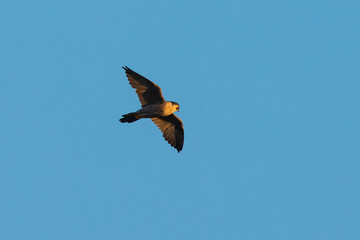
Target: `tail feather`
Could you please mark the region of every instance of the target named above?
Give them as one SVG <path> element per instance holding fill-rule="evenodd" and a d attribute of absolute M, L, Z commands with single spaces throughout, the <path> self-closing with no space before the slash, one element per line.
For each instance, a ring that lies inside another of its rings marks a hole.
<path fill-rule="evenodd" d="M 119 121 L 123 123 L 127 123 L 125 122 L 129 123 L 134 122 L 140 119 L 140 117 L 141 119 L 140 114 L 136 113 L 129 113 L 122 116 L 124 117 L 119 120 Z"/>

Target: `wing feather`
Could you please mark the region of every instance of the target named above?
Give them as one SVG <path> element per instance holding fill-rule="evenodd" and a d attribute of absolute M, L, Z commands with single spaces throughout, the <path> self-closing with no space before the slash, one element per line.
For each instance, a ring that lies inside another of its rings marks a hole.
<path fill-rule="evenodd" d="M 151 119 L 157 126 L 161 131 L 165 140 L 179 152 L 182 150 L 184 141 L 184 130 L 182 122 L 178 117 L 173 114 L 172 114 L 168 116 L 151 118 Z"/>
<path fill-rule="evenodd" d="M 153 104 L 158 103 L 162 103 L 165 101 L 162 94 L 161 89 L 160 87 L 146 78 L 139 74 L 135 72 L 126 66 L 122 68 L 125 70 L 125 71 L 131 86 L 136 89 L 136 92 L 141 103 L 142 107 Z"/>

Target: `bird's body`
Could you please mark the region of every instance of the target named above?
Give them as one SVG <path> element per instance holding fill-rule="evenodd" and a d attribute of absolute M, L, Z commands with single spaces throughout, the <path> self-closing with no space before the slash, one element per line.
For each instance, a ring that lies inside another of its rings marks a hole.
<path fill-rule="evenodd" d="M 133 71 L 129 67 L 124 67 L 131 86 L 135 88 L 142 106 L 138 111 L 126 114 L 119 121 L 123 123 L 127 122 L 129 123 L 134 122 L 142 118 L 150 118 L 159 128 L 163 133 L 164 138 L 175 148 L 180 152 L 182 150 L 184 138 L 184 131 L 182 121 L 174 115 L 174 112 L 179 111 L 179 104 L 171 101 L 165 101 L 162 95 L 160 87 L 149 80 Z"/>
<path fill-rule="evenodd" d="M 157 104 L 153 104 L 146 106 L 142 107 L 142 108 L 135 112 L 123 115 L 124 117 L 119 121 L 122 122 L 133 122 L 127 117 L 131 117 L 134 121 L 138 120 L 142 118 L 146 118 L 163 117 L 168 116 L 172 114 L 176 111 L 178 107 L 172 102 L 165 102 Z"/>
<path fill-rule="evenodd" d="M 167 116 L 177 111 L 177 105 L 172 102 L 163 102 L 165 103 L 154 104 L 147 106 L 144 107 L 137 111 L 137 113 L 141 114 L 144 118 L 149 117 Z"/>

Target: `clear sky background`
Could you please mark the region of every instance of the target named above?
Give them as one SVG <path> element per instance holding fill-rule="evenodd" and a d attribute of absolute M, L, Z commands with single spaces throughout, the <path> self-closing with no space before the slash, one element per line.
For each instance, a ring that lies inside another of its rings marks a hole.
<path fill-rule="evenodd" d="M 360 24 L 360 1 L 269 1 L 263 0 L 223 1 L 120 1 L 36 0 L 32 1 L 10 0 L 0 2 L 0 240 L 76 240 L 80 239 L 95 240 L 224 239 L 331 240 L 360 239 L 360 148 Z M 181 110 L 177 115 L 184 121 L 185 133 L 184 149 L 180 154 L 165 142 L 156 126 L 148 119 L 131 124 L 119 124 L 120 115 L 139 109 L 140 104 L 122 69 L 124 64 L 161 86 L 165 99 L 180 102 Z"/>

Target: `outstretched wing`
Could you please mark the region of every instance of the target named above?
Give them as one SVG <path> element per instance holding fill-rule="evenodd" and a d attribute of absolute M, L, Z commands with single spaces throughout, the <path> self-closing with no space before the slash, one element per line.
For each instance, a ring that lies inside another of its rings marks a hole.
<path fill-rule="evenodd" d="M 162 132 L 165 139 L 166 140 L 167 140 L 170 145 L 177 149 L 178 153 L 182 150 L 184 141 L 184 130 L 183 125 L 181 120 L 173 114 L 172 114 L 168 116 L 156 117 L 151 119 L 157 126 L 161 131 Z"/>
<path fill-rule="evenodd" d="M 131 86 L 136 89 L 136 92 L 138 96 L 141 103 L 142 107 L 153 104 L 160 103 L 164 102 L 165 101 L 162 94 L 161 89 L 160 87 L 146 78 L 135 72 L 126 66 L 122 68 L 125 70 L 125 71 Z"/>

